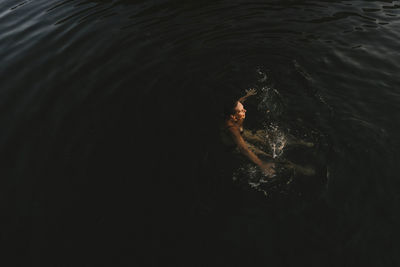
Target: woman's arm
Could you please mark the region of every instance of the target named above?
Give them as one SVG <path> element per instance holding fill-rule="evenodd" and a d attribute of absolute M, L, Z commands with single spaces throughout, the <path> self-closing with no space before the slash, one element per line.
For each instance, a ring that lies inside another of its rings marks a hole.
<path fill-rule="evenodd" d="M 273 168 L 274 164 L 272 163 L 268 163 L 264 162 L 257 157 L 257 155 L 250 150 L 247 145 L 240 133 L 239 129 L 233 126 L 228 128 L 234 141 L 236 144 L 240 152 L 244 155 L 251 161 L 260 167 L 263 171 L 269 175 L 272 175 L 274 172 Z"/>
<path fill-rule="evenodd" d="M 257 155 L 262 155 L 269 158 L 273 159 L 273 156 L 261 150 L 255 146 L 246 142 L 246 144 L 250 150 L 251 150 Z"/>
<path fill-rule="evenodd" d="M 245 140 L 250 142 L 257 143 L 264 145 L 268 144 L 267 143 L 266 140 L 265 140 L 259 136 L 255 134 L 251 134 L 253 133 L 249 130 L 245 129 L 244 130 L 242 134 Z"/>
<path fill-rule="evenodd" d="M 228 128 L 231 134 L 231 136 L 236 144 L 240 152 L 246 156 L 246 157 L 254 163 L 258 165 L 260 165 L 262 162 L 247 146 L 242 136 L 241 136 L 239 128 L 233 126 Z"/>
<path fill-rule="evenodd" d="M 250 96 L 258 94 L 257 93 L 255 89 L 248 89 L 250 90 L 246 90 L 246 95 L 240 98 L 238 101 L 242 103 Z"/>

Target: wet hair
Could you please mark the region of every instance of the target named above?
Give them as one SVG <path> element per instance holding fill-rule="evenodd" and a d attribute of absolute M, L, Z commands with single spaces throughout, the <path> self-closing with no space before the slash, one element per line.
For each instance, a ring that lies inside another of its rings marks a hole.
<path fill-rule="evenodd" d="M 238 100 L 230 99 L 226 101 L 225 100 L 223 113 L 224 119 L 230 118 L 229 117 L 230 115 L 234 115 L 236 111 L 235 110 L 236 107 L 238 103 Z"/>

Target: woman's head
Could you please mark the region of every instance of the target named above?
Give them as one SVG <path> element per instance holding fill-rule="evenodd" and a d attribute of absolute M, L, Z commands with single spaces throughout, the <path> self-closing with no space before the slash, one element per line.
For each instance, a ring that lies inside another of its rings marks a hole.
<path fill-rule="evenodd" d="M 225 112 L 224 110 L 226 120 L 231 120 L 235 122 L 243 122 L 243 121 L 245 118 L 246 110 L 241 102 L 237 101 L 233 101 L 235 102 L 228 102 L 225 106 Z"/>
<path fill-rule="evenodd" d="M 235 113 L 230 117 L 235 121 L 240 121 L 242 122 L 245 118 L 246 110 L 241 102 L 237 101 L 236 105 L 234 109 Z"/>

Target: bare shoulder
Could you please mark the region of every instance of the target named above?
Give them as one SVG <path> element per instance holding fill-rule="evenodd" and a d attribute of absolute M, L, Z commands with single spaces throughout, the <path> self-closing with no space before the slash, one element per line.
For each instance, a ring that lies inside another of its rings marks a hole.
<path fill-rule="evenodd" d="M 225 124 L 225 128 L 232 132 L 239 132 L 240 134 L 240 129 L 238 125 L 230 121 L 226 121 Z"/>

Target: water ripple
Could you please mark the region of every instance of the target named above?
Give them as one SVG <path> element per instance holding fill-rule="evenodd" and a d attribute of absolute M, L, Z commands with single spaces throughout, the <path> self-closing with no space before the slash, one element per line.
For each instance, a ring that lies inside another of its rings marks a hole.
<path fill-rule="evenodd" d="M 153 172 L 170 178 L 176 176 L 176 166 L 202 166 L 198 160 L 204 150 L 210 155 L 215 143 L 216 127 L 222 100 L 243 93 L 243 89 L 254 87 L 260 91 L 256 98 L 247 102 L 249 118 L 246 125 L 255 129 L 264 125 L 278 125 L 281 131 L 318 141 L 318 153 L 302 154 L 297 159 L 307 162 L 314 154 L 316 162 L 329 163 L 329 197 L 334 209 L 347 211 L 351 215 L 359 210 L 348 206 L 368 208 L 376 207 L 384 191 L 398 194 L 397 178 L 383 182 L 386 176 L 398 174 L 398 170 L 387 166 L 389 162 L 397 162 L 395 157 L 399 135 L 400 79 L 398 74 L 400 27 L 400 1 L 251 1 L 190 1 L 86 0 L 64 0 L 20 1 L 0 1 L 0 82 L 0 126 L 0 147 L 5 159 L 2 169 L 11 169 L 9 180 L 18 177 L 11 188 L 15 191 L 17 183 L 29 191 L 26 198 L 38 198 L 52 218 L 54 213 L 45 206 L 57 195 L 70 201 L 71 196 L 59 186 L 70 183 L 71 192 L 76 193 L 76 184 L 86 183 L 88 189 L 101 183 L 99 196 L 112 185 L 119 192 L 123 187 L 113 182 L 121 176 L 130 181 L 139 180 L 131 159 L 138 154 L 149 162 Z M 40 249 L 59 240 L 69 240 L 66 235 L 40 240 L 32 238 L 19 247 Z M 177 170 L 194 179 L 212 176 L 220 171 L 218 157 L 215 171 L 188 169 Z M 34 220 L 40 220 L 30 202 L 19 200 Z M 60 228 L 71 229 L 68 224 L 55 220 L 41 224 L 44 229 L 52 223 Z M 22 222 L 22 236 L 31 236 L 29 231 L 36 226 Z M 31 252 L 36 261 L 30 265 L 41 266 L 41 253 Z M 189 178 L 178 182 L 186 190 Z M 126 195 L 137 185 L 133 183 L 126 187 Z M 68 259 L 69 255 L 56 254 L 55 258 Z M 165 161 L 156 166 L 154 156 Z M 108 176 L 102 182 L 98 174 Z M 342 245 L 331 250 L 341 252 Z M 77 197 L 87 197 L 86 192 Z M 171 179 L 163 179 L 168 185 Z"/>
<path fill-rule="evenodd" d="M 24 1 L 10 8 L 12 10 L 14 10 L 32 1 Z"/>
<path fill-rule="evenodd" d="M 46 12 L 50 12 L 58 8 L 63 6 L 64 5 L 68 4 L 74 1 L 75 0 L 64 0 L 66 1 L 62 1 L 57 4 L 54 5 L 47 9 Z"/>

